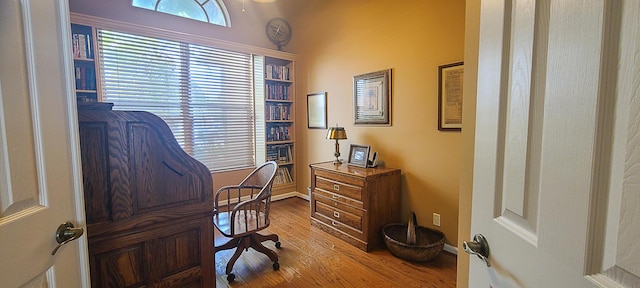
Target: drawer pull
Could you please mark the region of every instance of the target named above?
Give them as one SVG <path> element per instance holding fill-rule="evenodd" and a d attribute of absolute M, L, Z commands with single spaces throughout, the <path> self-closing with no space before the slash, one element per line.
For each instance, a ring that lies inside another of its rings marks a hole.
<path fill-rule="evenodd" d="M 335 191 L 339 191 L 340 190 L 340 186 L 336 184 L 335 185 L 334 183 L 333 188 Z"/>
<path fill-rule="evenodd" d="M 332 195 L 332 199 L 337 199 L 340 197 L 337 195 Z"/>
<path fill-rule="evenodd" d="M 338 224 L 334 221 L 333 221 L 330 223 L 334 226 L 338 227 Z"/>
<path fill-rule="evenodd" d="M 336 211 L 334 211 L 333 214 L 335 218 L 340 218 L 340 213 Z"/>

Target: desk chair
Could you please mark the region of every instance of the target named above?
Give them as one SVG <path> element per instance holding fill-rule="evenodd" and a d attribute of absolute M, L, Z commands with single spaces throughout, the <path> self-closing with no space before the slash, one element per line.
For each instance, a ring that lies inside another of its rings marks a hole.
<path fill-rule="evenodd" d="M 268 240 L 275 241 L 275 248 L 280 248 L 281 244 L 277 234 L 261 235 L 256 232 L 266 228 L 270 225 L 269 212 L 272 193 L 272 185 L 278 165 L 272 160 L 258 167 L 253 171 L 237 186 L 226 186 L 219 189 L 215 195 L 214 212 L 213 221 L 215 226 L 225 237 L 232 238 L 224 244 L 215 247 L 215 252 L 235 248 L 235 252 L 226 267 L 227 280 L 231 282 L 235 279 L 235 275 L 231 273 L 235 262 L 243 251 L 251 248 L 268 256 L 273 263 L 273 270 L 279 270 L 278 256 L 275 252 L 263 246 L 262 242 Z"/>

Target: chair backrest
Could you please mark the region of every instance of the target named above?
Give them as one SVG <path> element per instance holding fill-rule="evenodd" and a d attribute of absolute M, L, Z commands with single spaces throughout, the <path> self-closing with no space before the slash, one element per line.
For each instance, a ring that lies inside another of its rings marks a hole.
<path fill-rule="evenodd" d="M 252 172 L 238 185 L 242 187 L 246 186 L 255 187 L 263 187 L 261 193 L 266 190 L 271 191 L 271 187 L 278 167 L 276 161 L 270 161 L 263 164 L 252 171 Z"/>
<path fill-rule="evenodd" d="M 237 185 L 221 187 L 216 193 L 215 198 L 214 219 L 214 223 L 225 236 L 234 238 L 253 233 L 268 227 L 270 223 L 269 214 L 273 183 L 278 166 L 275 161 L 270 161 L 261 165 L 252 171 L 241 183 Z M 222 207 L 228 207 L 225 209 L 219 209 Z M 220 195 L 225 195 L 221 198 L 220 199 Z M 218 202 L 222 199 L 223 203 Z"/>
<path fill-rule="evenodd" d="M 269 217 L 270 211 L 270 205 L 272 193 L 272 186 L 278 166 L 275 161 L 269 161 L 258 167 L 251 173 L 240 183 L 239 187 L 251 187 L 251 198 L 259 202 L 253 202 L 253 204 L 249 204 L 249 210 L 254 210 L 256 214 L 261 216 L 254 221 L 248 222 L 246 216 L 244 219 L 244 226 L 247 231 L 253 230 L 256 231 L 264 229 L 270 225 L 270 221 Z M 261 189 L 256 195 L 253 194 L 254 188 Z"/>

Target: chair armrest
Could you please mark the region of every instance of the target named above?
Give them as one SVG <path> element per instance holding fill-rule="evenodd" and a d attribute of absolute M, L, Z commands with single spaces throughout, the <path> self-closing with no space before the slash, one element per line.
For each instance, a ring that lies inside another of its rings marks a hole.
<path fill-rule="evenodd" d="M 244 223 L 244 228 L 245 227 L 249 227 L 249 223 L 254 223 L 255 227 L 259 230 L 263 229 L 267 227 L 269 222 L 267 217 L 264 223 L 259 220 L 261 218 L 260 215 L 268 215 L 267 209 L 269 205 L 263 202 L 266 198 L 262 197 L 262 198 L 255 197 L 257 198 L 250 199 L 237 203 L 230 212 L 229 217 L 230 230 L 232 234 L 236 234 L 236 224 L 239 223 Z M 251 213 L 256 217 L 254 222 L 248 222 L 247 218 L 238 222 L 237 221 L 236 217 L 241 217 L 238 219 L 243 219 L 242 212 L 245 211 L 244 217 L 246 217 L 248 211 L 256 211 Z M 238 224 L 242 226 L 243 224 Z"/>
<path fill-rule="evenodd" d="M 231 191 L 229 190 L 236 190 L 240 189 L 240 186 L 236 185 L 227 185 L 229 186 L 224 186 L 218 189 L 215 194 L 214 197 L 214 214 L 216 214 L 220 205 L 219 200 L 220 195 L 225 192 L 227 192 L 227 199 L 230 202 L 231 198 Z M 230 203 L 226 203 L 229 204 L 231 204 Z"/>
<path fill-rule="evenodd" d="M 237 204 L 236 206 L 244 202 L 241 197 L 249 197 L 248 201 L 249 200 L 253 199 L 261 192 L 263 187 L 257 186 L 243 185 L 230 185 L 219 188 L 216 192 L 214 199 L 214 213 L 218 212 L 220 206 L 227 206 L 230 210 L 233 203 Z M 220 196 L 226 194 L 227 198 L 220 200 Z"/>

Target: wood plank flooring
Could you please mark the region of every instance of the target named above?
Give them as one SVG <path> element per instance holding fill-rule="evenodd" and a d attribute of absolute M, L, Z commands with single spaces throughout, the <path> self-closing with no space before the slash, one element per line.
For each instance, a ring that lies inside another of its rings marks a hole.
<path fill-rule="evenodd" d="M 263 230 L 261 234 L 275 233 L 279 235 L 282 248 L 277 250 L 272 241 L 265 242 L 265 246 L 276 251 L 279 256 L 280 270 L 274 271 L 268 257 L 252 249 L 244 252 L 235 264 L 233 272 L 237 277 L 230 285 L 226 279 L 225 269 L 227 261 L 233 255 L 234 249 L 216 253 L 216 287 L 400 287 L 436 287 L 441 288 L 456 287 L 456 256 L 443 251 L 437 258 L 429 262 L 419 263 L 408 262 L 393 256 L 388 250 L 381 248 L 368 253 L 360 250 L 310 225 L 308 201 L 296 197 L 272 202 L 271 213 L 271 226 L 267 229 Z M 216 230 L 215 241 L 217 245 L 224 243 L 226 239 Z"/>

